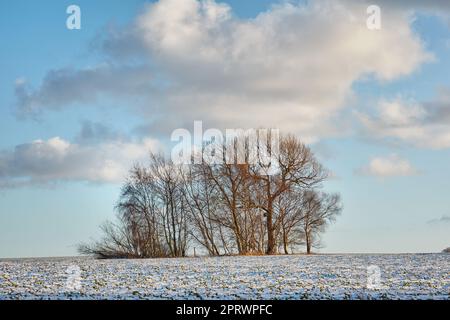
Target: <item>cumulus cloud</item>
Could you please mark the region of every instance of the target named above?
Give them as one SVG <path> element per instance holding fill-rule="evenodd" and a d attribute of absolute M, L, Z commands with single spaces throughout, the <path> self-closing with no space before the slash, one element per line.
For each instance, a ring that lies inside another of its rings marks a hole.
<path fill-rule="evenodd" d="M 10 150 L 4 150 L 0 152 L 0 188 L 14 187 L 33 184 L 46 184 L 61 181 L 80 181 L 96 183 L 111 182 L 122 182 L 131 165 L 137 161 L 142 161 L 147 157 L 150 150 L 156 151 L 159 147 L 155 140 L 147 139 L 138 142 L 108 141 L 98 144 L 84 145 L 70 142 L 58 137 L 54 137 L 47 140 L 36 140 L 29 143 L 21 144 Z"/>
<path fill-rule="evenodd" d="M 75 139 L 75 142 L 82 144 L 90 144 L 101 143 L 107 141 L 111 142 L 116 141 L 128 141 L 131 139 L 125 135 L 125 134 L 113 129 L 105 124 L 99 122 L 95 122 L 88 120 L 84 120 L 82 124 L 80 132 Z"/>
<path fill-rule="evenodd" d="M 99 46 L 108 57 L 120 62 L 128 61 L 134 57 L 145 58 L 153 76 L 151 83 L 147 81 L 147 73 L 134 70 L 123 78 L 121 68 L 66 71 L 57 70 L 49 73 L 37 90 L 25 90 L 24 84 L 19 85 L 17 91 L 19 108 L 25 112 L 50 108 L 60 108 L 74 101 L 85 102 L 101 93 L 114 94 L 128 92 L 135 94 L 149 95 L 147 104 L 139 109 L 141 113 L 154 121 L 153 129 L 170 131 L 194 120 L 202 120 L 215 127 L 276 127 L 298 133 L 307 141 L 314 141 L 322 137 L 340 134 L 346 130 L 346 121 L 335 121 L 353 95 L 352 84 L 368 74 L 381 81 L 390 81 L 410 74 L 432 56 L 424 49 L 420 38 L 411 30 L 411 12 L 392 7 L 383 11 L 383 28 L 377 31 L 368 30 L 366 26 L 366 3 L 354 1 L 338 1 L 322 0 L 303 3 L 283 2 L 251 19 L 238 19 L 228 5 L 210 0 L 161 0 L 147 6 L 145 10 L 128 29 L 108 33 Z M 135 86 L 143 89 L 136 92 Z M 104 84 L 113 79 L 111 84 Z"/>
<path fill-rule="evenodd" d="M 434 219 L 428 221 L 427 224 L 433 225 L 450 224 L 450 216 L 445 215 L 440 218 Z"/>
<path fill-rule="evenodd" d="M 387 157 L 376 157 L 372 159 L 368 165 L 357 170 L 357 174 L 366 175 L 384 178 L 389 177 L 404 176 L 408 176 L 415 175 L 419 172 L 408 162 L 410 161 L 403 159 L 397 155 L 393 154 Z"/>
<path fill-rule="evenodd" d="M 441 149 L 450 148 L 450 91 L 443 91 L 435 101 L 420 103 L 413 101 L 400 98 L 390 101 L 382 101 L 378 104 L 374 115 L 358 113 L 358 117 L 363 125 L 366 132 L 372 137 L 379 139 L 385 139 L 407 144 L 422 148 L 435 149 Z"/>
<path fill-rule="evenodd" d="M 417 0 L 398 0 L 394 1 L 388 0 L 378 0 L 377 3 L 382 7 L 386 7 L 399 9 L 406 10 L 408 9 L 413 10 L 422 10 L 431 12 L 435 14 L 438 13 L 444 14 L 450 12 L 450 3 L 445 0 L 431 0 L 427 1 Z M 354 1 L 360 1 L 356 0 Z"/>
<path fill-rule="evenodd" d="M 38 88 L 33 88 L 29 82 L 24 78 L 18 79 L 15 84 L 15 93 L 17 100 L 17 112 L 20 117 L 39 116 L 43 110 L 56 110 L 77 104 L 88 104 L 96 102 L 100 97 L 113 97 L 124 96 L 128 98 L 131 96 L 140 96 L 148 93 L 152 78 L 151 73 L 148 67 L 141 65 L 133 66 L 125 65 L 103 64 L 98 66 L 81 69 L 67 68 L 51 70 L 46 75 Z"/>

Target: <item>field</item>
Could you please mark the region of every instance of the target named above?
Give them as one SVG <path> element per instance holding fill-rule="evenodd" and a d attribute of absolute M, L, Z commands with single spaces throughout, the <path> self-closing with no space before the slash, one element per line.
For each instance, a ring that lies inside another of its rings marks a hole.
<path fill-rule="evenodd" d="M 444 299 L 448 300 L 450 293 L 450 254 L 405 254 L 403 255 L 331 255 L 200 258 L 129 260 L 97 260 L 86 258 L 67 258 L 0 260 L 0 299 Z"/>

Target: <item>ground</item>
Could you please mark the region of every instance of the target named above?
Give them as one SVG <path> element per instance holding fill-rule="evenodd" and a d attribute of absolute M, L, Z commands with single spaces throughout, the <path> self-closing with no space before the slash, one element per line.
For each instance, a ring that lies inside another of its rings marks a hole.
<path fill-rule="evenodd" d="M 88 258 L 67 258 L 0 260 L 0 299 L 262 299 L 450 299 L 450 254 L 406 254 L 401 255 L 303 255 L 281 256 L 164 259 L 126 260 L 96 260 Z"/>

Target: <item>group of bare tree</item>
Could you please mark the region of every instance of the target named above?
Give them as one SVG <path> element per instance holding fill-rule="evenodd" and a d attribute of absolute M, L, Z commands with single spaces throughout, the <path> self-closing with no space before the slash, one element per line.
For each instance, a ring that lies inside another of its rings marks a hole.
<path fill-rule="evenodd" d="M 237 254 L 242 255 L 292 253 L 305 244 L 307 253 L 320 244 L 320 234 L 342 209 L 339 195 L 318 191 L 327 176 L 327 172 L 318 162 L 309 148 L 292 135 L 281 137 L 277 154 L 272 154 L 277 170 L 275 174 L 265 174 L 259 164 L 223 161 L 218 163 L 202 161 L 198 164 L 184 165 L 176 164 L 159 154 L 150 154 L 150 164 L 146 166 L 135 165 L 122 189 L 119 202 L 116 207 L 118 218 L 115 224 L 108 222 L 101 227 L 105 235 L 102 240 L 94 243 L 80 246 L 79 251 L 84 254 L 92 254 L 104 258 L 180 257 L 188 255 L 188 246 L 213 256 Z M 224 158 L 231 152 L 236 152 L 236 145 L 222 145 Z"/>

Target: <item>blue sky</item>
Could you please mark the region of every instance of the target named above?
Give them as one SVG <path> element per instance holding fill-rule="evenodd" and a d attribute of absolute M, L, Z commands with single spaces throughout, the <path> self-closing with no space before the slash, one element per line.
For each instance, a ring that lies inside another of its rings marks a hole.
<path fill-rule="evenodd" d="M 379 1 L 382 20 L 381 30 L 371 31 L 365 25 L 367 3 L 352 1 L 260 1 L 255 0 L 214 2 L 189 0 L 131 1 L 28 1 L 0 2 L 0 129 L 0 257 L 47 256 L 74 255 L 79 242 L 99 237 L 98 224 L 114 216 L 113 208 L 126 170 L 134 161 L 144 161 L 148 148 L 164 148 L 173 129 L 185 127 L 191 131 L 194 120 L 202 120 L 205 127 L 219 128 L 273 126 L 296 134 L 309 144 L 334 177 L 324 184 L 324 190 L 342 193 L 344 212 L 323 236 L 324 252 L 436 252 L 448 247 L 450 230 L 450 156 L 450 7 L 433 1 L 426 3 Z M 68 30 L 66 9 L 71 3 L 81 7 L 81 30 Z"/>

